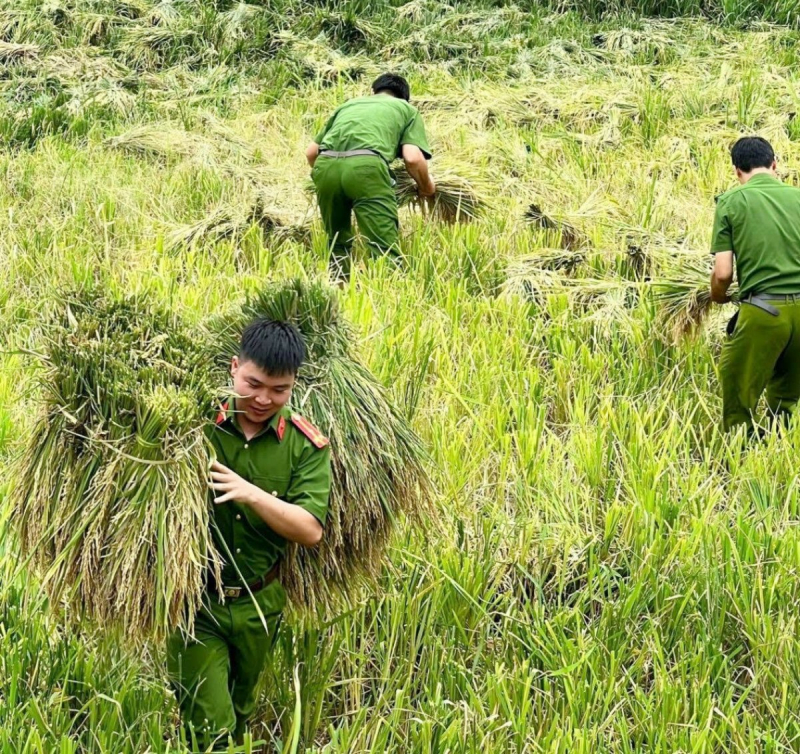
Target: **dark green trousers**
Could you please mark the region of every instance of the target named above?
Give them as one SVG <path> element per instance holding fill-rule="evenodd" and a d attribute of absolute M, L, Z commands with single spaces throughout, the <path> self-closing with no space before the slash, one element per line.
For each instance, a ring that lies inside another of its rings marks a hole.
<path fill-rule="evenodd" d="M 216 742 L 223 747 L 229 734 L 238 739 L 243 735 L 248 720 L 255 710 L 258 683 L 273 647 L 279 618 L 286 601 L 284 590 L 277 580 L 253 595 L 267 622 L 266 632 L 252 598 L 247 594 L 221 604 L 215 595 L 209 595 L 206 606 L 196 616 L 194 639 L 189 639 L 177 633 L 171 636 L 168 643 L 168 672 L 180 705 L 184 726 L 193 728 L 199 744 L 206 748 Z"/>
<path fill-rule="evenodd" d="M 800 303 L 769 302 L 779 310 L 779 315 L 775 316 L 755 306 L 745 303 L 741 305 L 739 316 L 733 335 L 724 343 L 719 370 L 723 397 L 723 426 L 727 430 L 744 423 L 753 432 L 753 416 L 759 400 L 765 391 L 768 408 L 773 416 L 786 420 L 792 413 L 800 397 Z"/>
<path fill-rule="evenodd" d="M 361 156 L 342 158 L 321 156 L 316 159 L 312 174 L 323 223 L 331 250 L 331 271 L 338 277 L 346 277 L 350 274 L 352 248 L 354 237 L 352 218 L 354 213 L 360 231 L 374 253 L 387 253 L 399 261 L 399 228 L 397 203 L 392 179 L 387 164 L 379 156 Z"/>

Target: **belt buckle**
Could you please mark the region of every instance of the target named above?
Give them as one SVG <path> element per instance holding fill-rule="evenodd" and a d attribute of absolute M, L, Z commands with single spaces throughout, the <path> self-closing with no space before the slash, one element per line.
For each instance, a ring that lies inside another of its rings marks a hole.
<path fill-rule="evenodd" d="M 237 598 L 241 595 L 242 587 L 223 587 L 223 595 L 227 598 Z"/>

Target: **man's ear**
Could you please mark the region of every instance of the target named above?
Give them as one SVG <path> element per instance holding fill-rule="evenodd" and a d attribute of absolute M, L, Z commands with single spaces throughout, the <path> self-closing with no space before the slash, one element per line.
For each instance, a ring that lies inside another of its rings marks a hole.
<path fill-rule="evenodd" d="M 239 361 L 238 356 L 233 356 L 231 361 L 231 365 L 230 370 L 231 376 L 235 377 L 240 365 L 239 366 Z"/>
<path fill-rule="evenodd" d="M 773 160 L 771 167 L 771 171 L 774 173 L 778 172 L 777 171 L 777 161 L 775 160 Z"/>

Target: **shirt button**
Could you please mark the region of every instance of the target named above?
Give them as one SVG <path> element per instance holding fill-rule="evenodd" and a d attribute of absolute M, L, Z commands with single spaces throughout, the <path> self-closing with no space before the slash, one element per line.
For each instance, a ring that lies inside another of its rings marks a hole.
<path fill-rule="evenodd" d="M 236 520 L 241 520 L 242 517 L 241 514 L 237 514 L 236 516 Z"/>
<path fill-rule="evenodd" d="M 249 444 L 247 443 L 245 443 L 244 446 L 245 449 L 248 449 L 249 448 Z"/>
<path fill-rule="evenodd" d="M 271 494 L 274 496 L 277 496 L 277 490 L 273 490 Z"/>
<path fill-rule="evenodd" d="M 237 548 L 236 551 L 237 554 L 240 554 L 241 553 L 241 549 L 239 548 Z"/>

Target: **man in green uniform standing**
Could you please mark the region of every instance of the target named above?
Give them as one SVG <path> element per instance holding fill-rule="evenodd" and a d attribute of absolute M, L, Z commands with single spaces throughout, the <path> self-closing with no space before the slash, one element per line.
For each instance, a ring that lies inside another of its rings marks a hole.
<path fill-rule="evenodd" d="M 204 607 L 196 616 L 194 637 L 174 634 L 168 644 L 168 669 L 181 707 L 184 723 L 201 745 L 225 744 L 229 734 L 240 740 L 255 708 L 257 684 L 267 661 L 285 599 L 284 589 L 276 578 L 279 562 L 289 540 L 310 547 L 320 542 L 327 513 L 330 485 L 330 450 L 327 440 L 313 425 L 287 408 L 296 376 L 305 356 L 305 346 L 297 330 L 288 323 L 259 320 L 248 326 L 243 333 L 238 356 L 232 358 L 233 398 L 222 407 L 210 437 L 218 459 L 212 466 L 210 485 L 216 495 L 212 527 L 215 543 L 225 561 L 221 585 L 209 584 Z M 225 601 L 219 600 L 219 586 Z"/>
<path fill-rule="evenodd" d="M 432 157 L 419 111 L 409 103 L 411 89 L 404 78 L 394 74 L 383 74 L 372 85 L 373 95 L 351 99 L 339 107 L 306 150 L 323 222 L 331 249 L 330 271 L 338 278 L 348 277 L 350 270 L 350 255 L 354 237 L 351 215 L 354 211 L 360 231 L 373 249 L 399 259 L 398 210 L 389 164 L 396 158 L 402 158 L 421 195 L 432 196 L 435 192 L 435 185 L 428 172 L 427 161 Z"/>
<path fill-rule="evenodd" d="M 754 433 L 753 414 L 764 390 L 771 415 L 787 420 L 800 398 L 800 190 L 777 180 L 774 150 L 767 141 L 757 136 L 738 139 L 731 151 L 732 160 L 740 185 L 718 197 L 711 248 L 715 258 L 711 282 L 711 299 L 718 304 L 729 301 L 728 290 L 733 280 L 734 258 L 740 293 L 741 308 L 733 332 L 724 345 L 719 368 L 723 397 L 723 424 L 726 431 L 744 423 L 750 433 Z"/>

